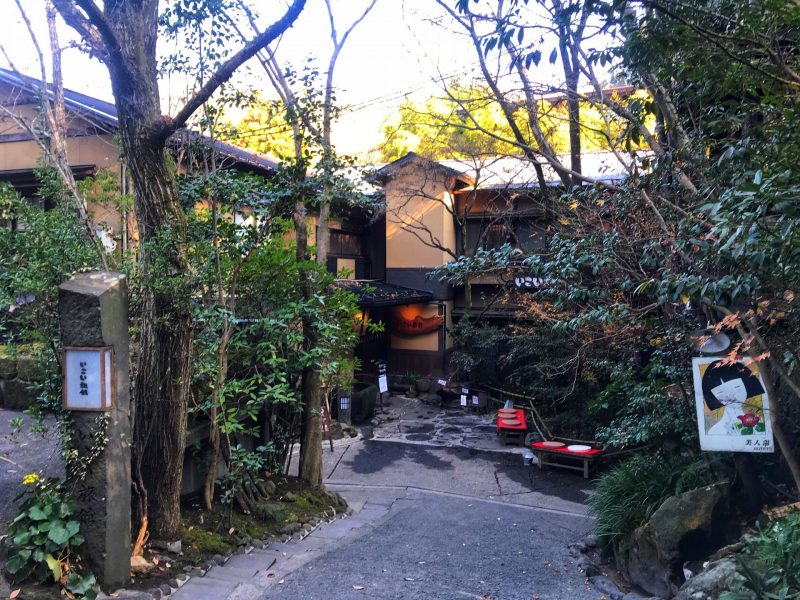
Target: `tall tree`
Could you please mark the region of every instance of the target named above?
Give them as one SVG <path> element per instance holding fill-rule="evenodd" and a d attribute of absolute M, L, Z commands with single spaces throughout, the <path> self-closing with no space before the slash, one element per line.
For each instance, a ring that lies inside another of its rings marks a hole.
<path fill-rule="evenodd" d="M 134 471 L 143 519 L 149 519 L 155 534 L 167 538 L 176 537 L 180 524 L 180 499 L 191 365 L 192 335 L 190 299 L 182 280 L 187 271 L 186 220 L 178 199 L 174 175 L 165 151 L 167 139 L 186 123 L 220 86 L 231 77 L 236 69 L 283 33 L 293 24 L 305 5 L 305 0 L 294 0 L 281 18 L 244 44 L 214 72 L 173 117 L 164 117 L 161 112 L 156 53 L 158 34 L 158 0 L 126 0 L 106 1 L 101 7 L 92 0 L 54 0 L 54 4 L 65 21 L 78 32 L 93 54 L 104 62 L 109 71 L 117 109 L 121 143 L 134 187 L 134 207 L 140 239 L 139 261 L 143 282 L 140 301 L 141 330 L 134 386 Z"/>
<path fill-rule="evenodd" d="M 329 245 L 329 219 L 331 204 L 337 193 L 342 191 L 341 162 L 331 141 L 332 127 L 337 111 L 335 100 L 334 79 L 335 70 L 340 54 L 353 30 L 367 17 L 378 0 L 368 0 L 364 8 L 343 32 L 338 31 L 331 1 L 325 0 L 332 50 L 328 60 L 324 87 L 321 94 L 313 88 L 315 80 L 312 72 L 301 81 L 306 88 L 304 96 L 292 87 L 293 76 L 289 76 L 272 49 L 266 48 L 258 54 L 258 59 L 283 103 L 294 140 L 294 156 L 288 159 L 298 192 L 295 202 L 293 217 L 295 229 L 297 261 L 311 260 L 308 238 L 307 204 L 314 204 L 318 209 L 316 232 L 316 261 L 318 265 L 326 265 Z M 321 364 L 312 363 L 303 368 L 302 389 L 304 410 L 299 465 L 299 477 L 313 486 L 322 485 L 322 395 Z M 312 318 L 306 317 L 303 324 L 305 350 L 310 356 L 319 344 L 320 335 Z M 305 301 L 311 301 L 314 291 L 312 270 L 300 270 Z M 247 11 L 252 32 L 259 33 L 252 11 Z M 308 181 L 307 170 L 312 166 L 317 173 L 312 181 Z M 308 190 L 313 189 L 314 197 L 307 197 Z M 245 34 L 240 32 L 240 37 L 247 38 Z"/>

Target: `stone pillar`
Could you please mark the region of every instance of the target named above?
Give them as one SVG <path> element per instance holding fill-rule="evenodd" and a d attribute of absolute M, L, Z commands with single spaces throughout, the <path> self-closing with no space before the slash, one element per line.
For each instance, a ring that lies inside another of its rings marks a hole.
<path fill-rule="evenodd" d="M 81 551 L 104 589 L 108 590 L 122 587 L 129 582 L 131 543 L 131 433 L 129 379 L 128 297 L 125 275 L 108 272 L 79 273 L 59 287 L 59 305 L 62 345 L 67 346 L 94 347 L 113 347 L 115 398 L 114 407 L 107 412 L 107 442 L 100 456 L 91 463 L 85 478 L 75 482 L 77 515 L 85 541 Z M 75 425 L 75 446 L 82 455 L 91 447 L 101 412 L 76 412 L 72 413 Z"/>

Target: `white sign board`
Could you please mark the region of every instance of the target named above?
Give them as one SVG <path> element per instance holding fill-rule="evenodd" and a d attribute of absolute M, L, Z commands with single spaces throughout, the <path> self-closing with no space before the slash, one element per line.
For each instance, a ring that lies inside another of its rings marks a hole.
<path fill-rule="evenodd" d="M 467 406 L 467 396 L 466 394 L 462 394 L 460 397 L 460 406 Z"/>
<path fill-rule="evenodd" d="M 774 453 L 774 444 L 769 415 L 767 394 L 754 363 L 747 365 L 742 362 L 727 363 L 723 357 L 694 357 L 692 366 L 698 427 L 701 449 L 705 451 L 720 451 Z"/>
<path fill-rule="evenodd" d="M 384 393 L 388 391 L 388 387 L 387 376 L 386 374 L 382 374 L 378 376 L 379 390 L 380 393 Z"/>
<path fill-rule="evenodd" d="M 114 403 L 113 349 L 109 347 L 65 347 L 63 353 L 63 406 L 66 410 L 87 411 L 105 411 L 111 409 Z"/>

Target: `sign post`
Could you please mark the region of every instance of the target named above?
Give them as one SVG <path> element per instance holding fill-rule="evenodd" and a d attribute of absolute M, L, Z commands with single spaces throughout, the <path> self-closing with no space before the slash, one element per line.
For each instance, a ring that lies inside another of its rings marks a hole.
<path fill-rule="evenodd" d="M 768 406 L 768 398 L 756 365 L 737 361 L 731 363 L 722 357 L 695 357 L 692 362 L 693 377 L 700 444 L 703 451 L 720 451 L 766 453 L 774 453 L 774 444 Z"/>
<path fill-rule="evenodd" d="M 104 427 L 106 442 L 99 454 L 89 465 L 85 475 L 70 482 L 75 488 L 76 514 L 86 543 L 82 547 L 91 568 L 105 590 L 121 588 L 128 583 L 130 572 L 131 483 L 129 369 L 128 302 L 125 276 L 117 273 L 93 272 L 78 274 L 61 285 L 59 291 L 59 306 L 62 347 L 63 403 L 65 410 L 71 411 L 75 427 L 74 446 L 80 457 L 94 451 L 99 428 Z"/>
<path fill-rule="evenodd" d="M 385 361 L 380 361 L 377 363 L 378 375 L 378 383 L 380 403 L 380 410 L 383 411 L 383 404 L 384 394 L 388 392 L 388 386 L 387 365 Z"/>

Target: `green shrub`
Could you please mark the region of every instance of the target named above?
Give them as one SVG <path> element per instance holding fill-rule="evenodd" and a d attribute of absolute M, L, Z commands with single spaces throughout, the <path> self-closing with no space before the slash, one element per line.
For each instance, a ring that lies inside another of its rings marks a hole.
<path fill-rule="evenodd" d="M 793 514 L 769 524 L 766 528 L 762 529 L 748 541 L 745 551 L 749 558 L 739 557 L 739 570 L 745 578 L 744 584 L 738 588 L 722 595 L 720 600 L 762 600 L 795 599 L 800 598 L 800 514 Z"/>
<path fill-rule="evenodd" d="M 599 479 L 595 492 L 589 502 L 590 512 L 596 516 L 595 532 L 605 542 L 609 542 L 620 536 L 626 535 L 645 523 L 668 497 L 711 483 L 714 479 L 708 467 L 708 463 L 701 459 L 689 460 L 657 453 L 636 455 L 621 463 Z"/>
<path fill-rule="evenodd" d="M 28 487 L 20 513 L 8 527 L 7 536 L 2 543 L 7 556 L 5 568 L 12 576 L 14 581 L 32 579 L 41 582 L 49 579 L 62 586 L 72 594 L 91 600 L 96 597 L 94 576 L 87 572 L 81 573 L 79 558 L 74 549 L 83 544 L 84 539 L 80 532 L 80 523 L 73 519 L 74 505 L 67 497 L 58 480 L 50 478 L 42 479 L 36 474 L 28 474 L 22 481 Z"/>

